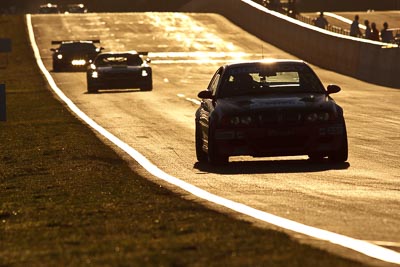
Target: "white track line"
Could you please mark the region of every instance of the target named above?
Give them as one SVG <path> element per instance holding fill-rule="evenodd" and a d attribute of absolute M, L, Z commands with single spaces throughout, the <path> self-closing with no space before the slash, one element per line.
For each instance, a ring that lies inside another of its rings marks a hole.
<path fill-rule="evenodd" d="M 197 105 L 200 105 L 201 103 L 202 102 L 197 99 L 189 98 L 190 97 L 185 97 L 185 95 L 183 94 L 177 94 L 178 97 L 183 98 L 188 101 Z"/>
<path fill-rule="evenodd" d="M 268 213 L 221 197 L 206 191 L 170 175 L 161 170 L 136 150 L 106 130 L 95 122 L 78 108 L 57 86 L 54 80 L 44 65 L 41 59 L 40 53 L 35 40 L 31 19 L 31 14 L 26 14 L 26 22 L 30 40 L 37 63 L 40 69 L 43 73 L 52 89 L 58 96 L 69 108 L 73 112 L 91 127 L 110 141 L 128 154 L 150 173 L 158 178 L 178 187 L 200 198 L 216 204 L 220 205 L 237 212 L 276 226 L 335 244 L 358 252 L 376 259 L 391 263 L 400 264 L 400 253 L 367 242 L 324 230 L 309 226 Z"/>

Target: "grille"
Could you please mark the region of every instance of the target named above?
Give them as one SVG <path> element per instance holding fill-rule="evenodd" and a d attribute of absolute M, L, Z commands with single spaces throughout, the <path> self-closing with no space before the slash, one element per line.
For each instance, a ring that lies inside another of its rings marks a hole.
<path fill-rule="evenodd" d="M 297 112 L 272 112 L 270 113 L 266 113 L 259 115 L 259 121 L 261 126 L 278 125 L 301 125 L 303 122 L 303 117 L 301 113 Z"/>

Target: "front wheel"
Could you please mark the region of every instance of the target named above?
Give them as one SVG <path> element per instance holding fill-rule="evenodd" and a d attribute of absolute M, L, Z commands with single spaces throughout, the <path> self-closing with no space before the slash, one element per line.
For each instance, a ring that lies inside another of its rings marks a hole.
<path fill-rule="evenodd" d="M 207 162 L 208 159 L 207 154 L 203 149 L 203 141 L 201 131 L 201 126 L 196 121 L 195 132 L 195 139 L 196 155 L 198 162 L 204 163 L 202 162 Z"/>
<path fill-rule="evenodd" d="M 94 88 L 92 84 L 88 81 L 87 84 L 87 92 L 90 93 L 97 93 L 98 91 L 98 89 Z"/>
<path fill-rule="evenodd" d="M 228 163 L 229 161 L 229 156 L 227 155 L 223 155 L 219 153 L 217 148 L 213 141 L 209 138 L 208 142 L 208 154 L 207 152 L 208 158 L 208 162 L 213 165 L 223 165 Z"/>
<path fill-rule="evenodd" d="M 62 68 L 60 64 L 54 63 L 53 64 L 53 72 L 61 72 Z"/>
<path fill-rule="evenodd" d="M 145 84 L 145 85 L 140 88 L 141 91 L 152 91 L 153 87 L 152 79 L 149 79 Z"/>
<path fill-rule="evenodd" d="M 348 143 L 346 127 L 344 120 L 343 123 L 344 131 L 339 149 L 332 152 L 328 155 L 328 157 L 332 162 L 336 162 L 339 163 L 346 162 L 348 158 Z"/>
<path fill-rule="evenodd" d="M 153 88 L 152 85 L 146 85 L 148 86 L 144 86 L 139 89 L 142 91 L 152 91 Z"/>
<path fill-rule="evenodd" d="M 91 77 L 90 79 L 88 75 L 86 78 L 87 90 L 89 94 L 93 93 L 97 93 L 98 89 L 97 88 L 93 86 L 93 81 L 92 83 Z"/>
<path fill-rule="evenodd" d="M 343 138 L 341 146 L 338 150 L 335 151 L 330 153 L 328 156 L 329 160 L 330 160 L 333 162 L 339 163 L 346 162 L 348 158 L 348 144 L 347 137 L 346 134 Z"/>

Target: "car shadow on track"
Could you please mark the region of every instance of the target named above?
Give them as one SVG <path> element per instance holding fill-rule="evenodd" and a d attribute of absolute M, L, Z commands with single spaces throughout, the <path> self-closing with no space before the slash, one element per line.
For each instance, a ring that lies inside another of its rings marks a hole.
<path fill-rule="evenodd" d="M 320 172 L 330 170 L 342 170 L 350 168 L 350 163 L 346 162 L 342 163 L 333 163 L 327 159 L 317 161 L 313 161 L 308 159 L 297 159 L 295 160 L 267 160 L 245 161 L 235 161 L 222 165 L 213 165 L 205 163 L 196 162 L 193 167 L 199 171 L 222 174 L 249 174 L 272 173 L 295 173 L 316 172 Z"/>

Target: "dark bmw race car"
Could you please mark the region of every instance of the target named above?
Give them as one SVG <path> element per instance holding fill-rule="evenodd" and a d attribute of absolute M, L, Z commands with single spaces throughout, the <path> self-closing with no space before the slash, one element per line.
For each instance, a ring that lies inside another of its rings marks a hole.
<path fill-rule="evenodd" d="M 100 40 L 96 40 L 74 41 L 67 40 L 65 41 L 52 41 L 52 45 L 60 44 L 58 48 L 52 48 L 50 49 L 53 53 L 52 57 L 53 61 L 53 71 L 57 72 L 62 71 L 86 71 L 87 68 L 94 59 L 104 48 L 102 47 L 96 47 L 94 43 L 100 43 Z"/>
<path fill-rule="evenodd" d="M 152 68 L 147 64 L 150 63 L 150 59 L 143 60 L 142 56 L 147 54 L 147 52 L 139 53 L 135 51 L 130 51 L 128 52 L 114 52 L 102 53 L 98 55 L 87 71 L 87 89 L 89 93 L 96 92 L 100 89 L 116 89 L 139 88 L 145 91 L 151 91 L 153 87 L 152 82 Z"/>
<path fill-rule="evenodd" d="M 256 157 L 308 155 L 310 159 L 318 160 L 327 157 L 334 162 L 345 162 L 348 157 L 348 148 L 346 127 L 342 109 L 329 95 L 340 91 L 340 87 L 333 85 L 329 85 L 326 90 L 312 69 L 304 61 L 274 60 L 255 61 L 225 65 L 219 68 L 210 82 L 207 90 L 201 91 L 198 95 L 202 100 L 195 117 L 196 154 L 199 162 L 207 161 L 214 164 L 225 163 L 229 161 L 229 156 L 248 155 Z"/>

